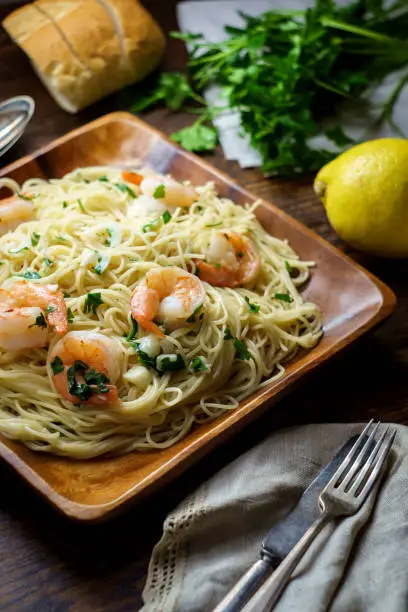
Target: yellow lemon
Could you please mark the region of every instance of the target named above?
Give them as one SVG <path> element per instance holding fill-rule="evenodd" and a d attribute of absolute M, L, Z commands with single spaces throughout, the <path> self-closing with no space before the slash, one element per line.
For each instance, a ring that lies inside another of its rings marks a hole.
<path fill-rule="evenodd" d="M 395 258 L 408 256 L 408 140 L 393 138 L 385 138 L 368 141 L 351 148 L 323 167 L 318 173 L 314 182 L 315 191 L 325 206 L 329 222 L 342 239 L 359 250 L 378 255 Z"/>

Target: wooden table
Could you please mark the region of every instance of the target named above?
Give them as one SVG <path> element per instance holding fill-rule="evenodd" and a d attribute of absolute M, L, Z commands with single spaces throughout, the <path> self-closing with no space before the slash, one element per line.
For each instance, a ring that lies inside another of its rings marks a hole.
<path fill-rule="evenodd" d="M 58 515 L 43 502 L 5 464 L 0 464 L 0 609 L 22 612 L 85 612 L 138 610 L 141 606 L 141 591 L 144 584 L 151 548 L 160 536 L 162 522 L 169 510 L 205 479 L 277 427 L 313 422 L 365 421 L 371 417 L 402 423 L 408 422 L 408 348 L 406 344 L 408 337 L 408 276 L 405 262 L 371 260 L 349 250 L 349 254 L 392 287 L 398 298 L 398 310 L 382 327 L 363 338 L 351 349 L 337 358 L 253 425 L 189 471 L 176 482 L 142 504 L 108 523 L 92 526 L 72 523 Z M 128 102 L 124 93 L 114 95 L 75 116 L 64 113 L 52 100 L 35 75 L 24 55 L 0 28 L 0 100 L 19 94 L 30 94 L 36 101 L 36 113 L 24 137 L 0 162 L 5 165 L 72 129 L 112 110 L 126 109 Z M 295 182 L 265 179 L 259 170 L 241 170 L 236 163 L 226 161 L 218 149 L 210 161 L 256 193 L 270 200 L 342 249 L 347 250 L 329 226 L 322 205 L 313 195 L 310 176 Z M 175 0 L 145 0 L 145 4 L 166 31 L 176 29 Z M 146 114 L 145 119 L 168 134 L 192 121 L 190 115 L 174 116 L 159 110 Z M 170 40 L 165 64 L 167 69 L 183 69 L 185 65 L 185 49 L 180 41 Z M 1 4 L 0 19 L 10 10 Z"/>

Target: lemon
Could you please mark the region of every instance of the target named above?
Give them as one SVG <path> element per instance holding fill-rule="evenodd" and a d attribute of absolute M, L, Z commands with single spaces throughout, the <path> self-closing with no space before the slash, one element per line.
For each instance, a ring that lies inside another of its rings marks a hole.
<path fill-rule="evenodd" d="M 357 249 L 372 254 L 396 258 L 408 256 L 408 140 L 393 138 L 385 138 L 368 141 L 353 147 L 338 156 L 319 171 L 314 182 L 314 189 L 324 204 L 330 224 L 342 239 Z"/>

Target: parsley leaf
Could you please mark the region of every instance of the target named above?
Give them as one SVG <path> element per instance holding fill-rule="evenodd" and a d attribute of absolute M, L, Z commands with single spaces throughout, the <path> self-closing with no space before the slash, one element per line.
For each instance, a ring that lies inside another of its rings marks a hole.
<path fill-rule="evenodd" d="M 30 201 L 35 197 L 32 195 L 24 195 L 24 194 L 20 192 L 16 195 L 21 199 L 25 201 Z"/>
<path fill-rule="evenodd" d="M 49 314 L 55 311 L 56 309 L 56 307 L 52 305 L 47 305 L 46 308 L 46 313 Z"/>
<path fill-rule="evenodd" d="M 52 260 L 51 260 L 48 258 L 44 258 L 43 260 L 44 264 L 48 267 L 51 267 L 53 264 Z"/>
<path fill-rule="evenodd" d="M 260 306 L 259 304 L 251 303 L 248 297 L 246 295 L 245 298 L 244 298 L 247 303 L 250 310 L 251 311 L 255 313 L 258 313 L 260 310 Z"/>
<path fill-rule="evenodd" d="M 103 175 L 98 178 L 98 181 L 103 182 L 109 182 L 109 180 L 107 176 L 105 175 Z"/>
<path fill-rule="evenodd" d="M 138 325 L 136 320 L 132 317 L 131 316 L 132 328 L 127 337 L 126 336 L 126 341 L 130 342 L 131 341 L 133 340 L 136 334 L 138 329 Z"/>
<path fill-rule="evenodd" d="M 227 340 L 233 339 L 234 337 L 231 332 L 228 328 L 225 328 L 224 333 L 224 339 Z"/>
<path fill-rule="evenodd" d="M 34 231 L 31 235 L 31 243 L 33 247 L 37 246 L 39 242 L 41 235 L 35 232 Z"/>
<path fill-rule="evenodd" d="M 30 270 L 26 270 L 23 274 L 20 274 L 16 275 L 19 276 L 29 280 L 38 279 L 42 278 L 41 277 L 40 274 L 39 274 L 35 271 Z"/>
<path fill-rule="evenodd" d="M 131 346 L 133 347 L 136 352 L 137 352 L 140 363 L 146 367 L 148 367 L 156 370 L 156 357 L 151 357 L 145 352 L 140 348 L 140 343 L 135 341 L 130 341 Z"/>
<path fill-rule="evenodd" d="M 97 292 L 93 293 L 88 293 L 84 302 L 84 313 L 89 313 L 96 314 L 96 311 L 99 306 L 104 303 L 100 292 Z"/>
<path fill-rule="evenodd" d="M 156 367 L 158 371 L 162 373 L 174 371 L 178 371 L 184 369 L 186 366 L 184 358 L 179 354 L 160 354 L 156 359 Z"/>
<path fill-rule="evenodd" d="M 293 272 L 293 268 L 292 267 L 286 259 L 284 262 L 285 267 L 288 272 L 289 276 L 291 276 Z"/>
<path fill-rule="evenodd" d="M 203 306 L 203 303 L 202 303 L 198 306 L 197 306 L 193 312 L 186 320 L 189 323 L 195 323 L 197 314 L 199 313 Z"/>
<path fill-rule="evenodd" d="M 115 187 L 117 187 L 119 190 L 133 198 L 137 198 L 137 196 L 136 194 L 127 184 L 123 183 L 113 183 Z"/>
<path fill-rule="evenodd" d="M 218 139 L 216 129 L 212 127 L 196 123 L 189 127 L 186 127 L 178 131 L 171 134 L 171 139 L 176 142 L 189 151 L 211 151 L 216 147 Z"/>
<path fill-rule="evenodd" d="M 79 207 L 82 213 L 87 214 L 87 211 L 85 209 L 81 199 L 79 198 L 78 197 L 77 202 Z"/>
<path fill-rule="evenodd" d="M 158 185 L 153 194 L 153 198 L 157 199 L 161 199 L 165 197 L 165 185 L 163 184 L 159 184 L 161 185 Z"/>
<path fill-rule="evenodd" d="M 63 209 L 65 209 L 69 206 L 68 205 L 67 201 L 63 201 L 62 204 Z"/>
<path fill-rule="evenodd" d="M 293 299 L 288 293 L 275 293 L 275 295 L 274 297 L 279 300 L 290 303 L 294 300 Z"/>
<path fill-rule="evenodd" d="M 37 315 L 35 323 L 32 324 L 28 326 L 28 328 L 32 328 L 32 327 L 36 326 L 40 327 L 45 328 L 47 327 L 47 323 L 43 314 L 44 313 L 39 313 L 41 314 Z"/>
<path fill-rule="evenodd" d="M 183 74 L 175 72 L 161 73 L 156 84 L 154 91 L 140 98 L 131 106 L 131 111 L 137 113 L 147 108 L 160 102 L 165 102 L 169 109 L 174 111 L 179 110 L 188 99 L 197 99 L 198 97 L 190 85 L 187 77 Z"/>
<path fill-rule="evenodd" d="M 204 358 L 200 356 L 195 356 L 191 361 L 189 366 L 190 372 L 191 370 L 194 374 L 195 373 L 206 371 L 209 369 L 206 363 Z"/>
<path fill-rule="evenodd" d="M 54 375 L 55 375 L 65 370 L 64 369 L 63 363 L 60 357 L 58 356 L 56 356 L 54 360 L 51 363 L 51 367 Z"/>
<path fill-rule="evenodd" d="M 69 324 L 72 324 L 74 320 L 74 316 L 72 311 L 71 308 L 68 308 L 67 311 L 67 320 Z"/>
<path fill-rule="evenodd" d="M 162 215 L 162 217 L 164 224 L 168 224 L 172 217 L 172 216 L 170 212 L 166 210 Z"/>
<path fill-rule="evenodd" d="M 248 360 L 252 357 L 245 343 L 241 340 L 235 337 L 233 341 L 234 346 L 237 352 L 237 358 L 241 360 Z"/>

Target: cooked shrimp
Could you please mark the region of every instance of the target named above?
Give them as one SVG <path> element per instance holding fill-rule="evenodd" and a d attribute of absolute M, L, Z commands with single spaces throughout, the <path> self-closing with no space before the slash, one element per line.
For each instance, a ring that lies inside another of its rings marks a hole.
<path fill-rule="evenodd" d="M 98 332 L 78 331 L 73 331 L 68 333 L 56 343 L 50 352 L 49 361 L 53 372 L 52 379 L 55 388 L 63 398 L 75 404 L 107 405 L 116 403 L 118 399 L 118 391 L 115 385 L 121 373 L 123 358 L 123 353 L 119 344 L 115 339 L 107 337 Z"/>
<path fill-rule="evenodd" d="M 38 307 L 25 307 L 21 308 L 14 308 L 6 310 L 0 310 L 0 348 L 3 350 L 20 350 L 26 348 L 36 348 L 45 346 L 47 342 L 47 328 L 42 309 Z"/>
<path fill-rule="evenodd" d="M 133 318 L 144 328 L 164 338 L 164 334 L 154 322 L 155 318 L 174 328 L 185 325 L 186 321 L 203 302 L 205 297 L 205 290 L 199 278 L 178 267 L 153 268 L 147 274 L 144 281 L 134 289 L 131 299 L 130 308 Z"/>
<path fill-rule="evenodd" d="M 0 200 L 0 236 L 6 234 L 6 233 L 15 229 L 22 223 L 33 219 L 34 215 L 34 207 L 31 201 L 19 198 L 16 195 L 8 198 Z"/>
<path fill-rule="evenodd" d="M 179 207 L 190 207 L 194 201 L 198 199 L 198 194 L 194 187 L 187 185 L 185 185 L 169 177 L 153 176 L 146 176 L 140 184 L 141 191 L 143 195 L 156 198 L 163 202 L 168 206 L 172 208 Z"/>
<path fill-rule="evenodd" d="M 18 309 L 26 307 L 39 307 L 48 323 L 53 326 L 58 334 L 65 334 L 68 328 L 68 321 L 66 305 L 62 291 L 58 289 L 57 285 L 40 285 L 35 283 L 24 281 L 19 281 L 8 286 L 7 289 L 0 289 L 0 310 Z"/>
<path fill-rule="evenodd" d="M 260 266 L 260 258 L 251 240 L 233 231 L 214 233 L 211 238 L 207 255 L 208 262 L 200 260 L 193 260 L 199 271 L 200 279 L 209 283 L 215 286 L 224 287 L 235 287 L 250 282 L 257 276 Z"/>

